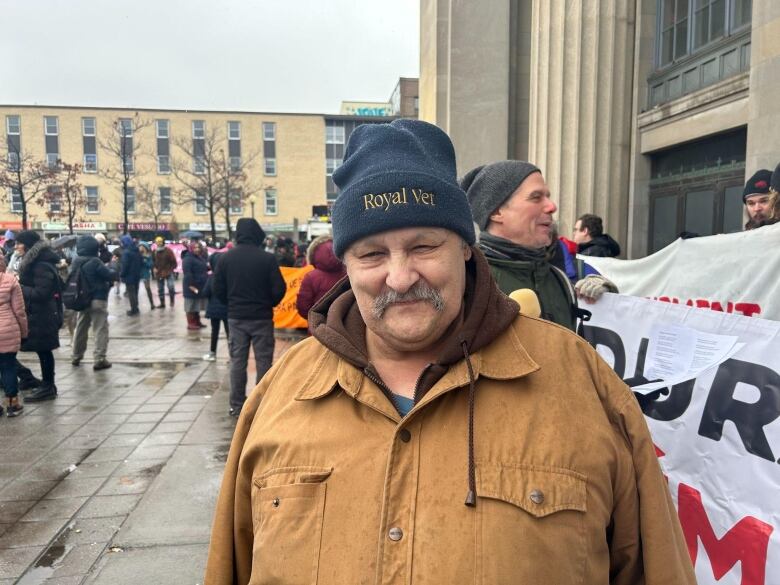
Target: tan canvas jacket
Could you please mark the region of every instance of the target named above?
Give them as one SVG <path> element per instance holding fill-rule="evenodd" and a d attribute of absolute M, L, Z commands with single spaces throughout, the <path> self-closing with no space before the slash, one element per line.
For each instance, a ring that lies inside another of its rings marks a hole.
<path fill-rule="evenodd" d="M 642 414 L 631 392 L 583 340 L 555 324 L 521 316 L 493 342 L 470 357 L 476 379 L 474 430 L 477 506 L 463 505 L 468 487 L 468 372 L 465 358 L 451 367 L 403 420 L 381 390 L 359 370 L 312 338 L 295 346 L 268 374 L 247 400 L 232 442 L 216 511 L 205 583 L 211 585 L 485 584 L 562 584 L 669 585 L 696 582 L 675 511 Z"/>

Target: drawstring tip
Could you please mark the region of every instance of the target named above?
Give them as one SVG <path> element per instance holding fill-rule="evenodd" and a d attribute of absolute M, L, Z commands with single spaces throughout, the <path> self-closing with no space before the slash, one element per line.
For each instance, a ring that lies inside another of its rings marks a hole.
<path fill-rule="evenodd" d="M 469 490 L 465 501 L 465 505 L 469 507 L 475 507 L 476 505 L 476 496 L 474 491 L 473 490 Z"/>

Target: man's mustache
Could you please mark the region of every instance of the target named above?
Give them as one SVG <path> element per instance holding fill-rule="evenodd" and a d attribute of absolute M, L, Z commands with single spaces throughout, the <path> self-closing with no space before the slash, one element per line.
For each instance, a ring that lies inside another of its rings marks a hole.
<path fill-rule="evenodd" d="M 388 289 L 382 292 L 374 301 L 374 305 L 372 310 L 373 316 L 377 319 L 381 319 L 386 309 L 391 305 L 395 303 L 418 301 L 426 301 L 431 303 L 437 312 L 443 311 L 445 304 L 443 297 L 440 292 L 423 281 L 419 281 L 404 293 L 399 293 L 392 289 Z"/>

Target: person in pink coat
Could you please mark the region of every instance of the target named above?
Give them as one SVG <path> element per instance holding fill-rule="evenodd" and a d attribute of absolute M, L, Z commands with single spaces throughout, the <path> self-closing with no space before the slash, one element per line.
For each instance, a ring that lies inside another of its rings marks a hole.
<path fill-rule="evenodd" d="M 6 273 L 6 263 L 4 257 L 0 254 L 0 377 L 6 398 L 6 413 L 8 417 L 15 417 L 21 412 L 23 407 L 19 400 L 18 391 L 16 365 L 16 353 L 20 350 L 21 340 L 28 336 L 28 326 L 22 290 L 15 276 Z"/>
<path fill-rule="evenodd" d="M 310 309 L 340 280 L 347 274 L 343 264 L 334 254 L 332 236 L 324 235 L 316 238 L 311 242 L 307 250 L 307 261 L 316 268 L 305 275 L 300 287 L 296 302 L 297 311 L 303 318 L 307 318 Z"/>

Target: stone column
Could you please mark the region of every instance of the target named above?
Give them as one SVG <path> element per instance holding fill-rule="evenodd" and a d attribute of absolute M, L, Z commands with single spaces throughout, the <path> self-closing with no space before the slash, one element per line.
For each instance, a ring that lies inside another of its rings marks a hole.
<path fill-rule="evenodd" d="M 569 237 L 577 217 L 584 213 L 595 213 L 604 219 L 605 229 L 625 247 L 627 242 L 628 206 L 635 26 L 635 2 L 619 0 L 534 1 L 532 17 L 531 76 L 529 159 L 540 167 L 560 209 L 558 216 L 561 234 Z"/>
<path fill-rule="evenodd" d="M 746 178 L 762 167 L 773 170 L 780 160 L 780 83 L 780 3 L 776 0 L 754 0 L 752 11 L 750 90 L 748 101 L 748 127 L 746 161 Z"/>

